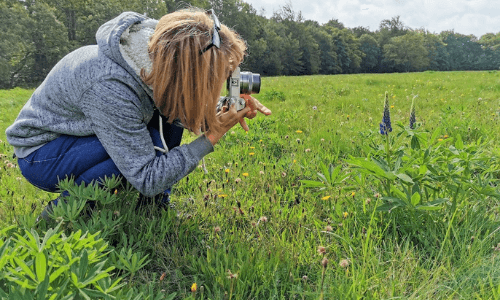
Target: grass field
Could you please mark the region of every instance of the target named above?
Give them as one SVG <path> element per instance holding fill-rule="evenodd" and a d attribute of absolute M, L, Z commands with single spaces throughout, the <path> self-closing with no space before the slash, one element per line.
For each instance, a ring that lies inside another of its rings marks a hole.
<path fill-rule="evenodd" d="M 500 299 L 500 194 L 498 190 L 500 171 L 499 131 L 500 107 L 500 72 L 426 72 L 403 74 L 379 74 L 264 78 L 258 99 L 274 112 L 269 118 L 261 116 L 248 121 L 250 132 L 234 127 L 206 159 L 207 175 L 200 167 L 175 186 L 172 199 L 174 207 L 163 213 L 150 208 L 134 211 L 137 191 L 129 187 L 119 187 L 111 179 L 103 189 L 76 187 L 67 182 L 61 187 L 71 192 L 75 205 L 61 208 L 55 231 L 46 223 L 34 224 L 45 203 L 58 195 L 39 191 L 24 180 L 12 157 L 13 149 L 6 143 L 5 132 L 33 91 L 20 89 L 0 92 L 0 298 L 10 293 L 13 299 L 43 294 L 82 299 L 221 299 Z M 386 136 L 379 133 L 387 91 L 393 131 Z M 79 213 L 86 199 L 97 200 L 98 209 L 90 217 Z M 416 106 L 416 129 L 409 129 L 410 109 L 413 98 Z M 185 143 L 195 138 L 186 133 Z"/>

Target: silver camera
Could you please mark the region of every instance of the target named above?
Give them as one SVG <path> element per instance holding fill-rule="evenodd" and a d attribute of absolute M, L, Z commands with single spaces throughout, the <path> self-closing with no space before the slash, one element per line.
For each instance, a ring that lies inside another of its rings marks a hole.
<path fill-rule="evenodd" d="M 239 111 L 246 107 L 246 101 L 242 98 L 240 98 L 240 94 L 247 94 L 245 95 L 258 94 L 260 91 L 261 83 L 260 74 L 253 73 L 249 72 L 241 72 L 239 66 L 230 76 L 227 81 L 227 85 L 228 95 L 220 97 L 217 107 L 217 111 L 219 111 L 225 106 L 229 108 L 233 103 L 236 107 L 236 110 Z"/>

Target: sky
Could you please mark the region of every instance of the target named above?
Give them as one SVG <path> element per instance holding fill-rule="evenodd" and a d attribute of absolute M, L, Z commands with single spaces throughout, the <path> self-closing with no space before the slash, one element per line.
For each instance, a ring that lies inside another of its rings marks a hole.
<path fill-rule="evenodd" d="M 446 30 L 453 30 L 457 33 L 468 35 L 472 34 L 479 38 L 485 33 L 500 33 L 500 0 L 242 0 L 253 6 L 260 15 L 270 18 L 274 11 L 279 11 L 281 7 L 290 4 L 295 13 L 301 12 L 304 19 L 318 21 L 321 25 L 332 19 L 337 19 L 347 27 L 351 28 L 359 26 L 367 27 L 372 31 L 378 30 L 381 20 L 392 18 L 399 15 L 403 24 L 413 29 L 424 28 L 434 33 L 439 33 Z"/>

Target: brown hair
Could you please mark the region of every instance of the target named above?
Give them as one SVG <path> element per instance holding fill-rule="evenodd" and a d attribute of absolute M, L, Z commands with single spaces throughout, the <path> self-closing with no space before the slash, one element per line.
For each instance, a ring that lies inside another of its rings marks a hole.
<path fill-rule="evenodd" d="M 219 32 L 221 40 L 220 48 L 212 47 L 201 55 L 203 49 L 211 43 L 213 31 L 213 19 L 204 11 L 196 9 L 185 9 L 165 15 L 159 21 L 149 43 L 148 48 L 152 63 L 151 73 L 147 74 L 143 68 L 141 72 L 141 77 L 145 83 L 152 87 L 155 105 L 171 124 L 177 118 L 190 131 L 197 133 L 219 126 L 216 116 L 216 106 L 224 83 L 228 76 L 242 61 L 245 54 L 246 44 L 236 32 L 223 25 Z"/>

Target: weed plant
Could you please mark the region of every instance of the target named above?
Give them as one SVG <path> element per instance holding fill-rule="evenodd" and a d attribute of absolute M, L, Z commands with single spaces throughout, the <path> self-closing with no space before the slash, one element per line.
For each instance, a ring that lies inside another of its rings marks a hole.
<path fill-rule="evenodd" d="M 350 75 L 263 78 L 262 91 L 257 97 L 273 111 L 273 115 L 249 120 L 250 132 L 235 128 L 228 133 L 205 160 L 207 173 L 200 167 L 176 185 L 173 191 L 171 207 L 166 211 L 147 206 L 136 209 L 138 194 L 132 187 L 116 178 L 108 178 L 102 188 L 77 186 L 69 179 L 61 183 L 61 189 L 69 191 L 70 197 L 53 212 L 53 221 L 36 223 L 36 218 L 46 203 L 58 195 L 38 191 L 23 179 L 12 156 L 13 150 L 5 141 L 4 130 L 15 118 L 33 90 L 0 91 L 0 154 L 0 298 L 10 299 L 56 298 L 73 299 L 393 299 L 500 299 L 500 234 L 498 185 L 500 162 L 498 121 L 500 117 L 500 72 L 426 72 L 408 74 Z M 85 204 L 91 199 L 95 206 L 91 212 Z M 186 132 L 185 143 L 196 138 Z"/>

